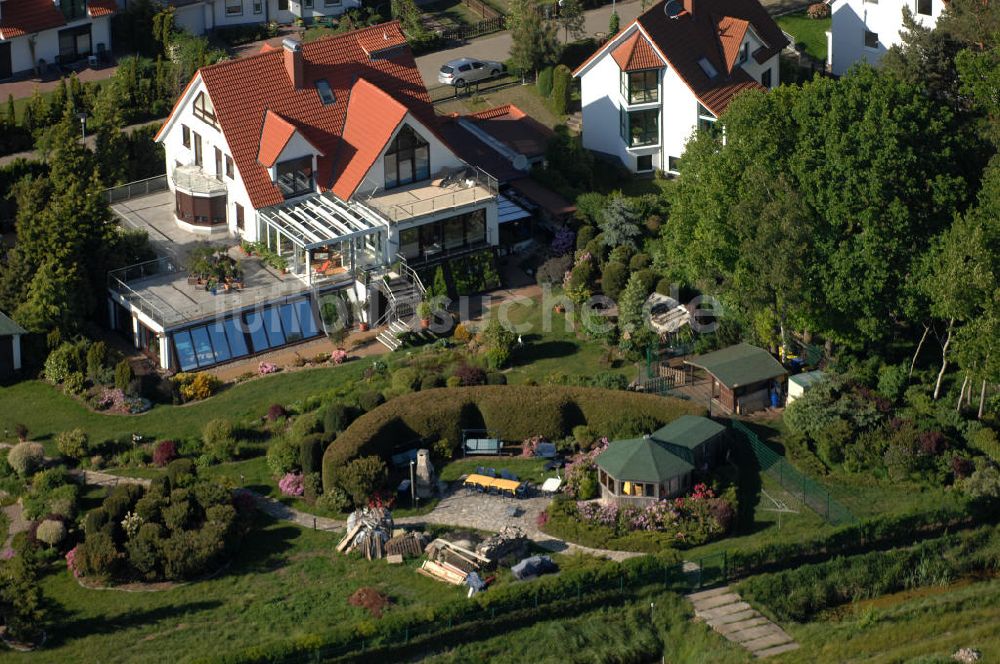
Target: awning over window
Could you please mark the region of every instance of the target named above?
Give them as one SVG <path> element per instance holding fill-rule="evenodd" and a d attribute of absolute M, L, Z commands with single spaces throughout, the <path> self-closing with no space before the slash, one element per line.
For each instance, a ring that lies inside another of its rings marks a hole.
<path fill-rule="evenodd" d="M 388 230 L 388 223 L 381 215 L 364 205 L 354 201 L 345 202 L 328 193 L 309 196 L 260 210 L 260 215 L 264 222 L 299 247 L 309 249 L 376 233 Z"/>
<path fill-rule="evenodd" d="M 531 213 L 527 211 L 504 195 L 498 195 L 498 223 L 501 224 L 530 217 Z"/>

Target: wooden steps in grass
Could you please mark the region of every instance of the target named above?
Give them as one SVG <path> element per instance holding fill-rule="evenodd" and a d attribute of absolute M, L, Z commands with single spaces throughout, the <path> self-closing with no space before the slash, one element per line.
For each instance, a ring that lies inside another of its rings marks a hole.
<path fill-rule="evenodd" d="M 727 639 L 742 646 L 758 658 L 765 658 L 799 648 L 798 644 L 779 626 L 760 614 L 727 585 L 717 588 L 698 592 L 687 595 L 687 599 L 693 603 L 696 618 L 704 621 Z"/>

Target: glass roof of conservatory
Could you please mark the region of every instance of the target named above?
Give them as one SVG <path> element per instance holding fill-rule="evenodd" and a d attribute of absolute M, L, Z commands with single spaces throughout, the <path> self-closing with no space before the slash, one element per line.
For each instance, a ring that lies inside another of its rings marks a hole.
<path fill-rule="evenodd" d="M 388 221 L 372 209 L 355 201 L 344 202 L 327 192 L 293 200 L 282 204 L 261 209 L 260 215 L 268 225 L 274 228 L 300 247 L 308 249 L 379 232 L 388 228 Z"/>

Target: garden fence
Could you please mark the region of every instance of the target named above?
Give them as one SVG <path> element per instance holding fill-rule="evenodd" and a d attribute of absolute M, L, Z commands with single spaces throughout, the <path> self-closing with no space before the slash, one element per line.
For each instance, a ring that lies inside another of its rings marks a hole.
<path fill-rule="evenodd" d="M 854 523 L 858 520 L 848 509 L 833 499 L 827 490 L 797 470 L 783 457 L 775 452 L 762 442 L 757 435 L 740 421 L 733 419 L 731 422 L 733 429 L 743 434 L 750 445 L 761 471 L 766 472 L 780 484 L 789 494 L 798 499 L 829 523 L 835 525 Z"/>
<path fill-rule="evenodd" d="M 563 603 L 569 603 L 563 608 L 574 614 L 592 604 L 596 606 L 627 597 L 634 591 L 651 586 L 667 591 L 685 593 L 724 583 L 727 579 L 727 555 L 724 551 L 685 562 L 659 566 L 651 565 L 644 569 L 622 570 L 620 574 L 589 580 L 558 590 L 525 584 L 523 593 L 509 599 L 482 606 L 474 601 L 463 600 L 450 617 L 407 626 L 363 639 L 254 660 L 276 664 L 291 664 L 334 661 L 341 659 L 354 659 L 366 652 L 394 650 L 410 646 L 418 649 L 423 641 L 430 649 L 468 628 L 474 628 L 482 637 L 482 631 L 507 619 L 517 620 L 517 627 L 554 617 Z"/>
<path fill-rule="evenodd" d="M 464 25 L 444 30 L 441 35 L 444 39 L 449 40 L 466 41 L 489 34 L 502 31 L 506 29 L 506 16 L 499 15 L 494 17 L 479 21 L 470 25 Z"/>

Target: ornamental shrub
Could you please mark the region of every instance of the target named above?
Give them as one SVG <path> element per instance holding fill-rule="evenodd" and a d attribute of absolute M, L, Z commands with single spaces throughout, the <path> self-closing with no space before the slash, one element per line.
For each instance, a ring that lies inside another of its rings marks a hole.
<path fill-rule="evenodd" d="M 50 519 L 46 519 L 39 524 L 36 530 L 36 538 L 40 541 L 52 547 L 59 545 L 65 538 L 67 533 L 65 525 L 61 520 Z"/>
<path fill-rule="evenodd" d="M 453 376 L 459 379 L 461 386 L 465 387 L 470 386 L 483 385 L 486 380 L 486 372 L 481 368 L 466 364 L 461 364 L 454 369 Z"/>
<path fill-rule="evenodd" d="M 287 437 L 281 437 L 271 441 L 266 454 L 266 460 L 272 475 L 279 476 L 299 469 L 301 452 L 297 443 Z"/>
<path fill-rule="evenodd" d="M 324 410 L 322 416 L 322 430 L 329 436 L 335 436 L 349 426 L 356 416 L 354 409 L 347 405 L 342 403 L 333 403 Z"/>
<path fill-rule="evenodd" d="M 570 69 L 565 65 L 559 64 L 553 72 L 553 80 L 550 100 L 553 113 L 558 116 L 562 116 L 566 114 L 569 105 L 572 88 L 572 74 Z"/>
<path fill-rule="evenodd" d="M 434 373 L 424 375 L 421 379 L 420 386 L 420 390 L 426 390 L 442 387 L 446 384 L 444 379 L 440 374 Z"/>
<path fill-rule="evenodd" d="M 819 2 L 808 5 L 807 14 L 808 18 L 816 20 L 829 18 L 831 15 L 831 7 L 827 4 L 823 2 Z"/>
<path fill-rule="evenodd" d="M 301 439 L 300 444 L 300 460 L 299 464 L 303 473 L 315 473 L 320 471 L 321 467 L 321 460 L 324 449 L 324 439 L 322 435 L 318 434 L 312 434 Z"/>
<path fill-rule="evenodd" d="M 325 511 L 335 513 L 347 511 L 351 506 L 351 500 L 349 495 L 339 486 L 336 485 L 331 487 L 316 499 L 316 506 L 320 509 Z"/>
<path fill-rule="evenodd" d="M 278 482 L 279 489 L 283 495 L 298 497 L 303 495 L 304 491 L 303 478 L 303 474 L 299 473 L 287 473 Z"/>
<path fill-rule="evenodd" d="M 179 373 L 173 377 L 173 381 L 177 384 L 182 400 L 186 402 L 206 399 L 214 394 L 221 386 L 221 382 L 217 377 L 212 374 L 204 372 L 196 373 Z"/>
<path fill-rule="evenodd" d="M 72 395 L 78 395 L 84 392 L 86 386 L 84 375 L 78 371 L 74 371 L 67 375 L 63 384 L 66 393 Z"/>
<path fill-rule="evenodd" d="M 392 373 L 391 383 L 393 391 L 400 393 L 412 392 L 419 384 L 419 375 L 417 369 L 410 367 L 404 367 L 396 370 Z"/>
<path fill-rule="evenodd" d="M 323 431 L 323 411 L 306 412 L 296 417 L 293 421 L 288 434 L 294 439 L 300 439 L 306 436 Z"/>
<path fill-rule="evenodd" d="M 85 541 L 78 546 L 75 558 L 78 568 L 83 575 L 101 578 L 108 578 L 114 576 L 120 568 L 123 556 L 117 551 L 113 538 L 106 532 L 100 531 L 93 533 L 88 533 Z"/>
<path fill-rule="evenodd" d="M 135 377 L 131 365 L 127 359 L 123 359 L 115 366 L 115 375 L 114 380 L 115 387 L 123 392 L 128 393 L 133 380 Z"/>
<path fill-rule="evenodd" d="M 76 428 L 71 430 L 61 432 L 55 436 L 58 450 L 63 456 L 78 460 L 85 458 L 89 453 L 88 435 L 80 428 Z"/>
<path fill-rule="evenodd" d="M 44 457 L 44 449 L 41 444 L 32 442 L 22 442 L 12 447 L 7 457 L 7 462 L 16 473 L 23 478 L 30 476 L 43 465 Z"/>
<path fill-rule="evenodd" d="M 537 92 L 543 97 L 549 97 L 552 92 L 553 86 L 553 67 L 549 66 L 544 68 L 539 71 L 536 82 Z"/>
<path fill-rule="evenodd" d="M 288 414 L 285 408 L 280 404 L 273 404 L 269 406 L 267 413 L 267 418 L 269 422 L 274 422 L 281 418 L 286 418 Z"/>
<path fill-rule="evenodd" d="M 595 226 L 587 224 L 580 227 L 577 232 L 576 239 L 576 250 L 583 250 L 596 236 L 598 231 Z M 603 208 L 604 198 L 601 194 L 592 192 L 592 193 L 585 194 L 578 198 L 578 207 L 582 199 L 589 197 L 587 200 L 593 200 L 595 205 L 599 204 L 600 208 L 596 208 L 593 213 L 597 215 L 598 209 Z"/>
<path fill-rule="evenodd" d="M 601 281 L 602 290 L 604 294 L 613 299 L 617 299 L 622 290 L 626 285 L 629 275 L 628 268 L 622 263 L 615 261 L 609 261 L 605 266 L 602 272 Z"/>
<path fill-rule="evenodd" d="M 107 347 L 104 341 L 95 341 L 89 348 L 86 354 L 86 371 L 89 378 L 96 383 L 99 383 L 105 374 L 105 365 L 108 359 L 108 354 Z"/>
<path fill-rule="evenodd" d="M 487 373 L 486 380 L 486 385 L 507 385 L 508 383 L 507 376 L 501 372 L 492 371 Z"/>
<path fill-rule="evenodd" d="M 361 409 L 366 412 L 370 411 L 385 403 L 386 399 L 382 393 L 377 391 L 367 391 L 358 395 L 358 404 Z"/>
<path fill-rule="evenodd" d="M 153 457 L 154 464 L 159 467 L 163 467 L 172 461 L 177 458 L 177 445 L 175 441 L 171 440 L 164 440 L 158 442 L 154 448 Z"/>
<path fill-rule="evenodd" d="M 194 463 L 191 459 L 183 458 L 178 458 L 168 463 L 166 470 L 167 477 L 171 488 L 182 487 L 188 486 L 194 482 L 196 475 L 196 469 Z"/>
<path fill-rule="evenodd" d="M 492 318 L 481 335 L 483 344 L 485 348 L 487 363 L 491 369 L 498 369 L 507 364 L 517 338 L 514 332 L 496 318 Z M 485 374 L 481 384 L 485 382 Z"/>
<path fill-rule="evenodd" d="M 203 429 L 203 440 L 205 447 L 205 451 L 217 461 L 222 462 L 231 460 L 236 457 L 238 450 L 238 443 L 234 426 L 228 419 L 218 418 L 208 422 Z"/>
<path fill-rule="evenodd" d="M 540 285 L 558 285 L 562 284 L 566 273 L 572 266 L 573 262 L 573 258 L 571 254 L 566 254 L 548 259 L 539 267 L 536 276 L 537 283 Z"/>
<path fill-rule="evenodd" d="M 131 538 L 125 545 L 126 553 L 129 564 L 136 570 L 143 579 L 151 581 L 161 578 L 162 571 L 160 550 L 162 546 L 162 541 L 166 531 L 160 523 L 152 523 L 146 522 L 140 527 L 135 537 Z"/>
<path fill-rule="evenodd" d="M 382 487 L 386 479 L 387 473 L 385 462 L 377 456 L 366 456 L 351 461 L 344 469 L 341 485 L 349 496 L 356 507 L 365 505 L 373 494 Z"/>
<path fill-rule="evenodd" d="M 638 252 L 630 258 L 628 267 L 630 271 L 636 271 L 643 270 L 650 267 L 652 261 L 648 253 Z"/>

